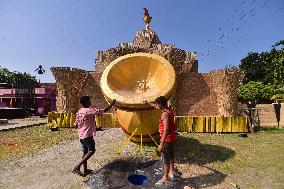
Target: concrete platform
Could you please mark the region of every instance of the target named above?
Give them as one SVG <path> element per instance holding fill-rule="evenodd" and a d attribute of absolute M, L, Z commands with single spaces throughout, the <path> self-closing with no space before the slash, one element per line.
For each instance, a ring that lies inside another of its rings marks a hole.
<path fill-rule="evenodd" d="M 47 118 L 31 117 L 33 118 L 17 119 L 8 120 L 8 123 L 2 124 L 0 124 L 0 131 L 4 131 L 13 129 L 17 129 L 19 128 L 35 126 L 45 124 L 47 123 Z"/>
<path fill-rule="evenodd" d="M 0 125 L 3 124 L 8 124 L 8 119 L 0 119 Z"/>

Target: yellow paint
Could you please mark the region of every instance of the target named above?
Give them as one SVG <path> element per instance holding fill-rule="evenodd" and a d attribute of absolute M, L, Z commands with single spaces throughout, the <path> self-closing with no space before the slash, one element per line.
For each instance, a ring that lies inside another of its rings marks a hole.
<path fill-rule="evenodd" d="M 210 131 L 211 133 L 215 133 L 216 131 L 216 117 L 212 116 L 210 117 L 211 123 L 210 121 L 211 126 L 210 127 Z"/>
<path fill-rule="evenodd" d="M 143 53 L 133 53 L 118 58 L 111 62 L 105 69 L 102 75 L 101 80 L 101 85 L 102 91 L 106 99 L 109 101 L 116 98 L 116 106 L 121 109 L 130 108 L 134 109 L 147 108 L 151 106 L 142 102 L 145 100 L 152 102 L 159 96 L 164 96 L 168 99 L 172 94 L 174 89 L 175 81 L 175 71 L 171 63 L 164 58 L 160 56 L 155 54 Z"/>
<path fill-rule="evenodd" d="M 121 146 L 118 150 L 118 154 L 120 154 L 123 149 L 128 143 L 137 131 L 138 129 L 137 127 L 132 134 L 131 133 L 131 137 L 130 135 L 127 139 Z"/>
<path fill-rule="evenodd" d="M 216 117 L 216 132 L 218 133 L 223 131 L 223 117 L 222 116 L 220 117 Z"/>
<path fill-rule="evenodd" d="M 96 121 L 97 125 L 103 127 L 107 128 L 111 128 L 118 127 L 118 122 L 122 123 L 121 127 L 128 132 L 127 136 L 130 137 L 133 132 L 138 128 L 136 132 L 137 138 L 132 137 L 131 140 L 136 142 L 141 143 L 141 135 L 148 135 L 148 138 L 142 138 L 142 142 L 149 142 L 154 141 L 158 146 L 159 135 L 154 138 L 151 135 L 154 133 L 158 132 L 158 120 L 160 115 L 160 111 L 158 110 L 135 112 L 129 112 L 118 110 L 117 113 L 117 117 L 113 114 L 103 114 L 103 116 L 97 116 Z M 175 123 L 177 131 L 194 132 L 207 132 L 211 133 L 220 132 L 226 133 L 235 132 L 248 132 L 248 118 L 236 116 L 232 117 L 224 117 L 206 116 L 202 117 L 184 116 L 175 116 Z M 74 127 L 75 115 L 74 113 L 59 113 L 49 112 L 47 118 L 49 127 Z"/>
<path fill-rule="evenodd" d="M 57 123 L 56 122 L 57 126 L 58 127 L 62 127 L 62 123 L 63 119 L 62 120 L 63 116 L 63 113 L 59 113 L 57 116 L 57 121 L 56 119 Z"/>
<path fill-rule="evenodd" d="M 239 131 L 238 126 L 239 124 L 238 119 L 239 121 L 238 117 L 234 116 L 233 118 L 232 116 L 232 132 L 238 132 Z"/>
<path fill-rule="evenodd" d="M 223 117 L 223 125 L 222 132 L 231 132 L 232 128 L 231 130 L 231 117 Z"/>
<path fill-rule="evenodd" d="M 124 130 L 126 135 L 129 136 L 129 133 L 132 133 L 135 129 L 140 127 L 141 129 L 138 130 L 137 133 L 138 136 L 143 135 L 148 135 L 148 136 L 147 138 L 143 138 L 143 142 L 150 142 L 152 141 L 150 136 L 149 136 L 149 134 L 153 135 L 153 134 L 158 133 L 158 122 L 161 112 L 160 110 L 156 110 L 140 111 L 130 112 L 118 109 L 116 112 L 116 116 L 119 123 L 122 129 Z M 140 137 L 134 137 L 131 140 L 139 143 Z M 156 135 L 158 136 L 154 136 L 155 140 L 156 139 L 160 136 Z"/>
<path fill-rule="evenodd" d="M 207 116 L 204 118 L 206 119 L 205 124 L 206 122 L 205 128 L 205 132 L 210 132 L 211 130 L 211 117 Z"/>
<path fill-rule="evenodd" d="M 146 128 L 144 128 L 144 129 L 148 135 L 149 135 L 151 139 L 155 144 L 157 147 L 158 145 L 158 143 L 157 143 L 155 138 L 150 134 Z M 159 138 L 158 136 L 157 138 Z"/>
<path fill-rule="evenodd" d="M 194 117 L 194 123 L 193 128 L 194 132 L 201 132 L 199 133 L 205 132 L 205 117 Z"/>
<path fill-rule="evenodd" d="M 238 123 L 239 122 L 238 128 L 239 132 L 248 132 L 248 121 L 247 117 L 239 117 Z"/>
<path fill-rule="evenodd" d="M 71 114 L 70 117 L 70 127 L 74 127 L 75 117 L 76 119 L 76 114 L 74 113 L 69 113 Z"/>
<path fill-rule="evenodd" d="M 70 120 L 71 116 L 70 118 L 71 114 L 72 113 L 66 113 L 66 127 L 70 127 Z"/>
<path fill-rule="evenodd" d="M 120 126 L 118 124 L 116 118 L 112 113 L 105 113 L 101 116 L 97 116 L 95 117 L 96 125 L 103 128 L 116 128 Z"/>

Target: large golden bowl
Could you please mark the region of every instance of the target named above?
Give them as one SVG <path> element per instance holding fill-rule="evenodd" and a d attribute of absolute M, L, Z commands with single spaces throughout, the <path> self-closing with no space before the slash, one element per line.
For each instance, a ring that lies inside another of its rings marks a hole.
<path fill-rule="evenodd" d="M 109 64 L 104 71 L 101 78 L 101 88 L 106 100 L 111 101 L 112 99 L 116 99 L 116 108 L 117 106 L 116 116 L 121 127 L 127 136 L 132 136 L 131 140 L 137 142 L 141 141 L 141 134 L 143 142 L 149 142 L 154 139 L 158 142 L 159 137 L 158 124 L 159 117 L 161 112 L 154 109 L 147 104 L 143 103 L 144 99 L 152 103 L 158 96 L 165 96 L 168 100 L 173 93 L 175 81 L 175 71 L 171 64 L 164 58 L 158 55 L 146 53 L 136 53 L 130 54 L 118 58 Z"/>
<path fill-rule="evenodd" d="M 158 96 L 164 96 L 168 98 L 172 95 L 174 87 L 175 79 L 175 72 L 173 66 L 164 58 L 158 55 L 146 53 L 135 53 L 119 57 L 108 65 L 104 71 L 101 78 L 101 87 L 106 99 L 109 101 L 116 98 L 116 106 L 122 109 L 132 109 L 149 108 L 149 105 L 144 104 L 142 100 L 146 100 L 150 102 L 154 101 Z"/>

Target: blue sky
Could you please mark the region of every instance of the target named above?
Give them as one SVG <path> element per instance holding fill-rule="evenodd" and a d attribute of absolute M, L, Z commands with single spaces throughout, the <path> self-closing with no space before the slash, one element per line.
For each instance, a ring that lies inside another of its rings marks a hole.
<path fill-rule="evenodd" d="M 137 30 L 144 29 L 143 16 L 143 7 L 147 7 L 152 17 L 151 28 L 157 32 L 162 43 L 173 43 L 175 47 L 189 51 L 196 51 L 199 62 L 199 72 L 206 72 L 221 68 L 227 65 L 238 65 L 241 59 L 246 56 L 248 52 L 260 52 L 270 50 L 272 45 L 277 41 L 284 38 L 284 0 L 180 0 L 176 1 L 168 0 L 145 0 L 141 1 L 129 0 L 10 0 L 0 0 L 0 65 L 14 71 L 28 72 L 37 77 L 43 82 L 53 82 L 54 79 L 49 69 L 53 66 L 62 66 L 75 67 L 87 70 L 94 70 L 94 64 L 96 51 L 115 47 L 121 42 L 131 42 Z M 41 64 L 47 73 L 39 77 L 34 70 Z"/>

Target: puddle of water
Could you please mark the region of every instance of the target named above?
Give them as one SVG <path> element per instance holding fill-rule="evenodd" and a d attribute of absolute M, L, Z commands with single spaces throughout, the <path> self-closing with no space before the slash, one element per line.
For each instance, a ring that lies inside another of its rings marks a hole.
<path fill-rule="evenodd" d="M 155 184 L 157 182 L 161 179 L 163 175 L 162 162 L 160 161 L 148 159 L 144 159 L 121 159 L 115 160 L 105 165 L 100 169 L 95 172 L 95 173 L 91 175 L 87 183 L 91 189 L 125 189 L 151 189 L 155 188 L 172 189 L 179 189 L 184 187 L 185 185 L 181 179 L 173 181 L 166 185 L 160 187 L 156 187 Z M 141 177 L 137 180 L 132 182 L 129 180 L 133 179 L 134 175 Z"/>
<path fill-rule="evenodd" d="M 146 176 L 142 175 L 138 175 L 134 174 L 136 175 L 132 175 L 128 177 L 128 181 L 132 184 L 137 185 L 143 185 L 147 184 L 148 180 Z"/>

